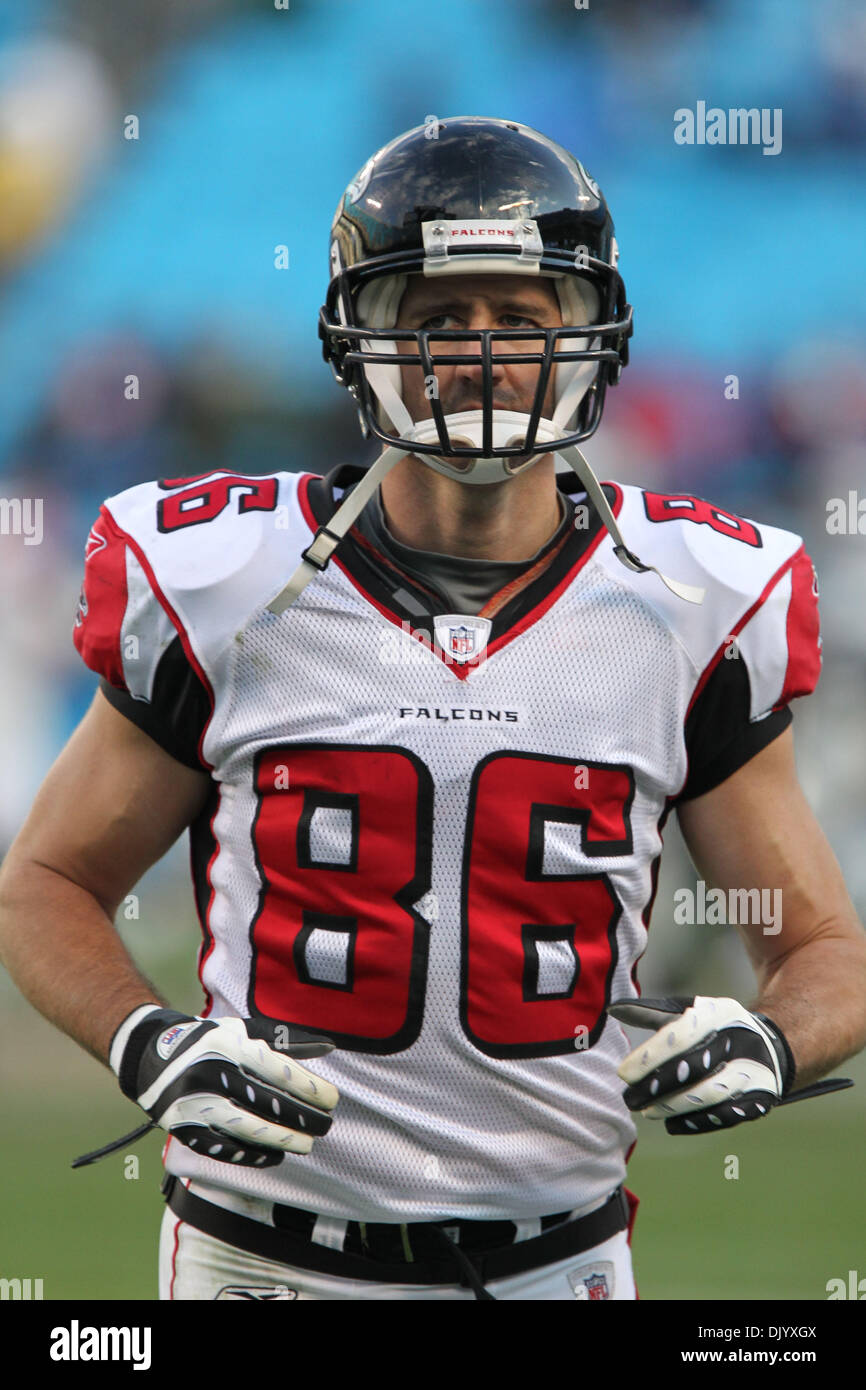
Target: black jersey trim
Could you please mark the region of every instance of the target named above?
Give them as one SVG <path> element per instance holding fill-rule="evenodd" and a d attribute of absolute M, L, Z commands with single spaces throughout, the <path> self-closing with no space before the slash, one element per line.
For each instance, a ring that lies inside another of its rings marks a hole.
<path fill-rule="evenodd" d="M 751 686 L 746 662 L 738 655 L 718 662 L 686 719 L 685 738 L 688 757 L 688 773 L 684 786 L 674 801 L 675 805 L 704 794 L 723 782 L 782 733 L 792 723 L 793 714 L 787 705 L 757 721 L 750 720 Z"/>
<path fill-rule="evenodd" d="M 193 886 L 196 911 L 202 935 L 198 961 L 198 974 L 206 1000 L 201 1016 L 207 1016 L 212 1006 L 213 1000 L 203 981 L 204 967 L 215 945 L 214 937 L 210 924 L 210 913 L 214 897 L 211 875 L 213 864 L 221 847 L 216 836 L 214 824 L 220 805 L 220 782 L 214 781 L 208 793 L 207 799 L 196 818 L 189 826 L 190 869 Z"/>
<path fill-rule="evenodd" d="M 211 716 L 211 697 L 188 660 L 180 637 L 176 636 L 160 658 L 154 678 L 152 695 L 150 701 L 136 699 L 127 692 L 111 685 L 103 676 L 100 680 L 100 689 L 111 705 L 150 737 L 171 756 L 183 764 L 200 771 L 210 771 L 199 755 L 200 741 Z"/>

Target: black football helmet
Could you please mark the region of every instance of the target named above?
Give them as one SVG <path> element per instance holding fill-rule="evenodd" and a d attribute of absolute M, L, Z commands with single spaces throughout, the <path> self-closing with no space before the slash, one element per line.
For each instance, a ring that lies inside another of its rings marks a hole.
<path fill-rule="evenodd" d="M 286 586 L 267 607 L 281 614 L 323 569 L 389 470 L 408 455 L 465 484 L 487 484 L 516 476 L 553 451 L 577 473 L 613 540 L 615 555 L 633 572 L 656 571 L 667 586 L 688 602 L 701 603 L 703 590 L 668 578 L 629 551 L 604 492 L 577 446 L 599 428 L 607 386 L 616 384 L 627 361 L 633 317 L 617 267 L 618 253 L 612 220 L 598 185 L 574 156 L 538 132 L 514 122 L 477 117 L 429 121 L 390 142 L 366 163 L 343 195 L 331 228 L 331 280 L 318 325 L 325 358 L 358 404 L 363 431 L 382 441 L 384 451 L 318 530 Z M 562 326 L 524 329 L 441 330 L 396 328 L 400 302 L 410 274 L 430 277 L 485 273 L 551 277 L 560 303 Z M 480 365 L 482 409 L 445 414 L 435 387 L 428 396 L 433 416 L 414 422 L 402 397 L 401 365 L 422 367 L 425 377 L 435 384 L 437 365 Z M 531 410 L 526 414 L 494 406 L 494 351 L 497 364 L 538 364 L 538 379 Z M 554 403 L 550 419 L 543 412 L 552 381 Z M 495 352 L 493 344 L 508 340 L 510 351 Z M 525 339 L 526 351 L 512 350 Z"/>
<path fill-rule="evenodd" d="M 387 444 L 409 450 L 440 470 L 469 482 L 488 482 L 512 476 L 542 455 L 587 439 L 599 426 L 607 386 L 616 384 L 627 361 L 633 316 L 617 266 L 618 254 L 612 219 L 598 186 L 575 156 L 531 128 L 503 119 L 460 117 L 424 124 L 394 139 L 367 162 L 345 191 L 331 227 L 331 279 L 318 324 L 325 358 L 358 403 L 363 431 Z M 562 311 L 562 327 L 543 329 L 455 330 L 395 329 L 399 305 L 408 275 L 443 276 L 486 273 L 552 276 Z M 437 365 L 471 362 L 482 366 L 482 410 L 446 417 L 436 392 L 430 400 L 432 419 L 414 422 L 402 401 L 399 365 L 420 365 L 426 377 L 434 377 Z M 530 415 L 494 409 L 491 356 L 497 339 L 510 341 L 511 351 L 497 355 L 498 363 L 537 363 L 540 371 Z M 542 414 L 552 372 L 556 403 L 551 420 Z M 477 352 L 453 351 L 456 343 L 477 345 Z M 514 351 L 515 341 L 524 339 L 524 351 Z"/>

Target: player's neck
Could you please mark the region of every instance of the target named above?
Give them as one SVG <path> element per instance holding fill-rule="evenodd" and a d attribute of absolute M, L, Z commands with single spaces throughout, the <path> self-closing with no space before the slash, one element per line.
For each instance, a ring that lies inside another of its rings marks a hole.
<path fill-rule="evenodd" d="M 514 562 L 531 558 L 552 536 L 561 522 L 553 456 L 547 455 L 524 474 L 500 483 L 472 486 L 444 476 L 411 456 L 396 465 L 381 483 L 381 497 L 388 529 L 398 542 L 418 549 L 467 558 Z"/>

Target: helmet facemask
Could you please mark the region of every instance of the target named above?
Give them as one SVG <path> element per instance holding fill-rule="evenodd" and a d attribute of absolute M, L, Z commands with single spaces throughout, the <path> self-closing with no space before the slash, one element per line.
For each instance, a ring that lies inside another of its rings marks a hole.
<path fill-rule="evenodd" d="M 431 415 L 414 421 L 404 401 L 400 362 L 363 361 L 360 368 L 374 401 L 375 418 L 380 429 L 393 439 L 438 448 L 440 455 L 418 451 L 418 456 L 436 470 L 470 483 L 498 481 L 524 471 L 550 450 L 550 441 L 566 438 L 583 400 L 598 378 L 599 359 L 570 358 L 569 354 L 598 353 L 602 340 L 597 336 L 553 337 L 546 329 L 514 330 L 426 331 L 429 361 L 425 362 L 420 330 L 408 330 L 398 341 L 388 337 L 364 338 L 359 341 L 360 353 L 408 358 L 412 337 L 417 334 L 419 357 L 411 358 L 430 384 Z M 446 414 L 437 423 L 438 385 L 435 368 L 450 357 L 452 361 L 481 365 L 488 383 L 489 407 Z M 537 356 L 540 365 L 532 412 L 524 413 L 494 406 L 491 368 L 485 368 L 485 352 L 503 366 L 523 352 Z M 396 327 L 400 306 L 409 282 L 407 274 L 381 276 L 363 286 L 357 297 L 356 322 L 381 334 Z M 598 322 L 599 293 L 589 281 L 562 274 L 552 275 L 562 322 L 554 333 Z M 477 343 L 477 353 L 455 355 L 451 343 L 456 338 Z M 554 407 L 551 415 L 542 413 L 552 372 L 554 384 Z M 534 430 L 535 448 L 527 453 L 525 444 L 536 408 L 538 415 Z M 497 353 L 494 342 L 509 339 L 510 353 Z M 445 446 L 458 450 L 457 457 L 442 457 Z M 488 436 L 485 441 L 485 416 L 489 417 Z M 525 347 L 515 346 L 522 338 L 526 339 Z"/>

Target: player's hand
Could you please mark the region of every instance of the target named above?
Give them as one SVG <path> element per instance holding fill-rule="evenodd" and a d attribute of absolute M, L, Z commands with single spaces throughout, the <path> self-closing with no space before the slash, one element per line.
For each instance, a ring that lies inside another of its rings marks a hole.
<path fill-rule="evenodd" d="M 677 1135 L 707 1132 L 763 1117 L 772 1107 L 850 1086 L 852 1081 L 836 1077 L 792 1093 L 796 1065 L 787 1042 L 778 1026 L 762 1015 L 749 1011 L 735 999 L 701 997 L 613 1000 L 607 1012 L 622 1023 L 635 1027 L 656 1029 L 655 1035 L 624 1057 L 617 1074 L 628 1084 L 623 1097 L 628 1108 L 650 1119 L 665 1119 L 666 1132 Z"/>
<path fill-rule="evenodd" d="M 309 1154 L 315 1138 L 327 1133 L 339 1094 L 333 1085 L 300 1066 L 298 1061 L 324 1056 L 335 1048 L 330 1039 L 264 1018 L 207 1020 L 156 1007 L 132 1028 L 119 1056 L 111 1057 L 123 1093 L 138 1103 L 154 1122 L 199 1154 L 236 1166 L 269 1167 L 281 1162 L 285 1154 Z"/>

